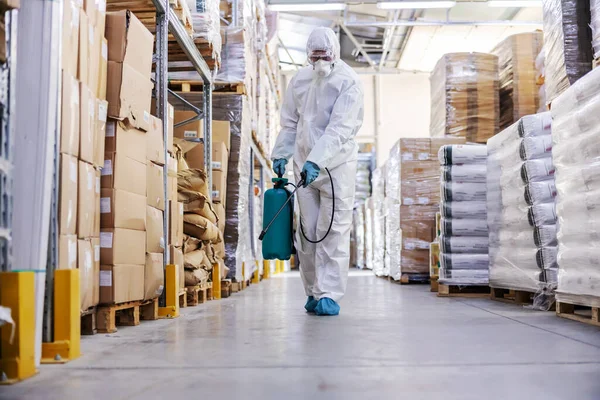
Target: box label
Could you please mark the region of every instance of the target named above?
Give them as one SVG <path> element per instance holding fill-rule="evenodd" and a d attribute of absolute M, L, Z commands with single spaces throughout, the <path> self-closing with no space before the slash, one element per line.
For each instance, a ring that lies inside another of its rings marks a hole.
<path fill-rule="evenodd" d="M 184 131 L 184 138 L 196 138 L 197 136 L 197 132 L 195 131 Z"/>
<path fill-rule="evenodd" d="M 79 10 L 75 5 L 76 4 L 71 3 L 72 11 L 72 19 L 71 23 L 73 27 L 79 27 L 80 23 L 80 19 Z"/>
<path fill-rule="evenodd" d="M 105 13 L 106 11 L 106 1 L 104 0 L 97 0 L 95 1 L 96 7 L 100 12 Z"/>
<path fill-rule="evenodd" d="M 90 44 L 92 44 L 93 46 L 94 40 L 94 29 L 93 25 L 90 24 L 89 26 L 89 30 L 88 35 L 90 36 L 88 36 Z"/>
<path fill-rule="evenodd" d="M 99 262 L 100 260 L 100 247 L 99 245 L 95 245 L 94 248 L 94 260 L 95 262 Z"/>
<path fill-rule="evenodd" d="M 212 168 L 215 169 L 221 169 L 221 167 L 222 163 L 217 161 L 213 161 L 212 164 Z"/>
<path fill-rule="evenodd" d="M 429 153 L 419 153 L 418 156 L 418 160 L 428 160 L 429 158 Z"/>
<path fill-rule="evenodd" d="M 95 99 L 89 99 L 88 103 L 89 113 L 90 116 L 93 121 L 95 117 Z"/>
<path fill-rule="evenodd" d="M 111 206 L 110 199 L 109 197 L 105 197 L 100 199 L 100 212 L 103 213 L 110 213 L 111 211 Z"/>
<path fill-rule="evenodd" d="M 183 203 L 178 203 L 179 205 L 179 213 L 182 217 L 184 213 L 184 207 Z"/>
<path fill-rule="evenodd" d="M 418 197 L 417 199 L 417 203 L 421 205 L 427 205 L 429 202 L 429 198 L 425 197 Z"/>
<path fill-rule="evenodd" d="M 69 243 L 68 250 L 69 254 L 68 255 L 68 260 L 69 264 L 76 263 L 77 259 L 77 241 L 73 241 Z"/>
<path fill-rule="evenodd" d="M 99 194 L 100 192 L 101 183 L 101 179 L 98 177 L 96 177 L 96 194 Z"/>
<path fill-rule="evenodd" d="M 115 137 L 116 125 L 117 124 L 111 123 L 109 124 L 107 124 L 106 130 L 105 137 Z"/>
<path fill-rule="evenodd" d="M 217 190 L 213 190 L 212 193 L 213 200 L 217 198 L 219 198 L 220 193 L 221 192 Z"/>
<path fill-rule="evenodd" d="M 72 165 L 71 166 L 70 171 L 69 176 L 70 174 L 70 180 L 75 183 L 77 183 L 77 170 L 76 166 Z"/>
<path fill-rule="evenodd" d="M 100 235 L 100 247 L 103 248 L 112 248 L 113 244 L 113 233 L 111 232 L 101 232 Z"/>
<path fill-rule="evenodd" d="M 414 250 L 415 248 L 415 244 L 411 242 L 405 242 L 405 246 L 404 246 L 406 250 Z"/>
<path fill-rule="evenodd" d="M 102 44 L 101 54 L 103 59 L 106 61 L 108 60 L 108 53 L 107 44 L 108 43 L 104 42 Z"/>
<path fill-rule="evenodd" d="M 106 122 L 107 120 L 107 111 L 108 103 L 106 102 L 101 102 L 99 103 L 98 114 L 98 120 L 102 122 Z"/>
<path fill-rule="evenodd" d="M 88 173 L 87 186 L 87 190 L 90 191 L 94 190 L 94 185 L 95 177 L 93 172 L 91 171 L 89 172 Z"/>
<path fill-rule="evenodd" d="M 102 176 L 111 175 L 113 174 L 112 169 L 112 161 L 110 160 L 106 160 L 105 159 L 104 164 L 101 174 Z"/>
<path fill-rule="evenodd" d="M 404 198 L 403 200 L 403 204 L 406 205 L 414 205 L 414 199 L 410 198 Z"/>
<path fill-rule="evenodd" d="M 150 122 L 150 114 L 146 111 L 144 111 L 144 115 L 143 117 L 145 122 L 148 123 Z"/>
<path fill-rule="evenodd" d="M 174 119 L 174 107 L 170 106 L 169 107 L 169 117 L 171 120 Z"/>
<path fill-rule="evenodd" d="M 413 154 L 411 153 L 402 153 L 401 158 L 404 161 L 410 161 L 414 160 Z"/>
<path fill-rule="evenodd" d="M 104 287 L 108 287 L 112 286 L 112 271 L 100 271 L 100 286 Z"/>

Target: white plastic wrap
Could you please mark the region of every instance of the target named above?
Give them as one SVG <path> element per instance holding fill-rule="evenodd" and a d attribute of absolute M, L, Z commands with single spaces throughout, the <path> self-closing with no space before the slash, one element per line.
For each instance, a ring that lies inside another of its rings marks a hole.
<path fill-rule="evenodd" d="M 374 211 L 372 198 L 368 198 L 365 202 L 364 206 L 365 242 L 365 268 L 373 270 L 373 261 L 374 250 L 373 233 Z"/>
<path fill-rule="evenodd" d="M 594 58 L 599 60 L 600 56 L 600 0 L 590 0 L 591 18 L 592 39 L 592 43 L 594 51 Z"/>
<path fill-rule="evenodd" d="M 366 262 L 365 232 L 365 209 L 363 205 L 354 209 L 353 220 L 353 224 L 355 243 L 356 248 L 355 249 L 355 267 L 361 269 L 365 268 Z"/>
<path fill-rule="evenodd" d="M 487 168 L 485 164 L 478 164 L 472 165 L 470 164 L 462 165 L 447 165 L 441 167 L 442 180 L 446 182 L 479 183 L 485 183 L 487 178 Z"/>
<path fill-rule="evenodd" d="M 385 172 L 384 168 L 379 168 L 374 170 L 372 176 L 372 183 L 373 189 L 372 193 L 373 207 L 373 240 L 374 244 L 373 249 L 373 271 L 376 276 L 384 276 L 385 258 L 385 212 L 384 208 L 385 194 Z"/>
<path fill-rule="evenodd" d="M 441 233 L 448 236 L 471 236 L 478 237 L 487 235 L 488 231 L 487 221 L 484 219 L 450 219 L 442 218 L 441 225 Z"/>
<path fill-rule="evenodd" d="M 600 127 L 597 123 L 600 100 L 600 69 L 595 69 L 577 82 L 557 99 L 552 107 L 554 152 L 556 170 L 558 233 L 558 278 L 557 301 L 596 307 L 600 306 L 600 260 L 598 256 L 600 249 L 600 204 L 598 200 L 600 193 L 600 155 L 596 151 L 595 143 L 600 142 Z"/>
<path fill-rule="evenodd" d="M 557 191 L 551 174 L 547 172 L 552 164 L 552 126 L 549 112 L 525 117 L 488 141 L 488 224 L 490 231 L 490 286 L 494 287 L 528 291 L 544 295 L 540 308 L 549 307 L 548 295 L 556 285 L 556 281 L 552 280 L 557 274 L 556 247 L 549 245 L 554 243 L 553 230 L 547 227 L 556 223 L 555 198 Z"/>
<path fill-rule="evenodd" d="M 438 153 L 438 158 L 441 165 L 450 165 L 454 166 L 466 164 L 472 165 L 473 164 L 480 164 L 485 165 L 487 161 L 487 150 L 485 146 L 461 145 L 453 145 L 451 146 L 445 146 L 441 147 Z"/>
<path fill-rule="evenodd" d="M 481 202 L 486 200 L 486 182 L 480 183 L 442 182 L 441 189 L 441 196 L 444 203 L 465 201 L 472 202 Z"/>

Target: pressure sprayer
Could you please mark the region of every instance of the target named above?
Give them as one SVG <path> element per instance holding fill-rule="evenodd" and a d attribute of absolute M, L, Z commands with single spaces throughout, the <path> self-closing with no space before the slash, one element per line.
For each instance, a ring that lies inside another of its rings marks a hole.
<path fill-rule="evenodd" d="M 294 212 L 293 199 L 295 194 L 303 185 L 306 179 L 306 175 L 301 172 L 301 179 L 296 185 L 279 175 L 271 180 L 275 186 L 264 193 L 263 224 L 263 229 L 258 239 L 263 241 L 262 247 L 263 259 L 268 260 L 289 260 L 291 255 L 295 253 L 293 241 L 293 218 Z M 332 193 L 332 212 L 331 219 L 328 230 L 322 238 L 317 240 L 312 240 L 307 237 L 300 220 L 299 223 L 302 235 L 309 242 L 315 244 L 322 242 L 329 234 L 333 224 L 335 212 L 335 195 L 333 181 L 329 170 L 325 168 L 330 180 Z M 291 192 L 285 187 L 292 185 L 295 189 Z"/>

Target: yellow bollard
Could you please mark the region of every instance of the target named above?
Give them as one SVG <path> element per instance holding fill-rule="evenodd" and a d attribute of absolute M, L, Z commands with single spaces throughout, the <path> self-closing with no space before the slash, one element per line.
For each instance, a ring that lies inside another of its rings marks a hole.
<path fill-rule="evenodd" d="M 221 277 L 220 266 L 218 263 L 214 263 L 216 264 L 213 264 L 212 277 L 212 287 L 213 299 L 216 300 L 221 299 L 222 295 L 221 294 Z"/>
<path fill-rule="evenodd" d="M 80 328 L 80 277 L 78 269 L 54 270 L 54 342 L 48 343 L 42 343 L 42 356 L 41 363 L 47 364 L 64 363 L 77 358 L 81 356 L 80 347 L 80 339 L 81 335 Z"/>
<path fill-rule="evenodd" d="M 255 261 L 256 268 L 253 274 L 252 283 L 254 284 L 258 284 L 260 281 L 260 274 L 258 260 Z"/>
<path fill-rule="evenodd" d="M 263 279 L 267 279 L 270 278 L 271 272 L 271 264 L 270 260 L 264 260 L 263 263 Z"/>
<path fill-rule="evenodd" d="M 0 272 L 0 305 L 10 308 L 12 317 L 15 323 L 14 337 L 11 343 L 12 325 L 6 324 L 0 327 L 0 336 L 1 340 L 0 347 L 0 371 L 6 374 L 7 380 L 0 382 L 0 384 L 11 384 L 30 377 L 37 373 L 35 366 L 35 271 L 24 271 L 20 272 Z"/>
<path fill-rule="evenodd" d="M 165 293 L 166 307 L 159 307 L 158 313 L 160 318 L 176 318 L 180 315 L 179 292 L 179 279 L 184 279 L 184 277 L 178 277 L 178 266 L 173 264 L 167 264 L 165 271 Z"/>

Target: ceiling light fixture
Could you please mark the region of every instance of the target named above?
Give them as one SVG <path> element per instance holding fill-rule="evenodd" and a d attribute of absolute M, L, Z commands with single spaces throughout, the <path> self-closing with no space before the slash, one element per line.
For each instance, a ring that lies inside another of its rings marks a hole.
<path fill-rule="evenodd" d="M 378 2 L 377 7 L 381 9 L 432 9 L 437 8 L 446 9 L 454 7 L 456 5 L 456 1 L 401 1 L 403 2 L 395 1 L 390 1 L 388 2 Z"/>
<path fill-rule="evenodd" d="M 505 0 L 507 1 L 501 0 L 489 0 L 487 4 L 491 7 L 542 7 L 542 0 Z"/>
<path fill-rule="evenodd" d="M 281 3 L 277 4 L 271 4 L 267 7 L 272 11 L 287 12 L 316 11 L 340 11 L 346 9 L 346 4 L 342 3 L 308 3 L 296 4 Z"/>

